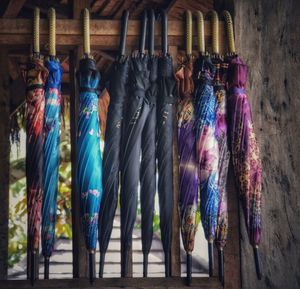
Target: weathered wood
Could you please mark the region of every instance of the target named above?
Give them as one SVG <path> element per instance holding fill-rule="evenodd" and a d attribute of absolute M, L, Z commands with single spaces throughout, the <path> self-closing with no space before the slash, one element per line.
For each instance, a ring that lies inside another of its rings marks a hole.
<path fill-rule="evenodd" d="M 300 287 L 300 199 L 299 194 L 300 180 L 299 176 L 300 166 L 300 151 L 299 147 L 300 127 L 300 116 L 299 112 L 300 102 L 299 94 L 300 88 L 299 68 L 300 50 L 300 36 L 299 32 L 300 20 L 300 2 L 296 0 L 283 0 L 273 1 L 261 0 L 257 1 L 245 0 L 235 0 L 234 5 L 236 17 L 234 19 L 237 49 L 239 53 L 249 66 L 249 79 L 247 89 L 252 108 L 255 130 L 260 144 L 263 168 L 263 189 L 262 212 L 263 231 L 260 249 L 262 262 L 263 276 L 262 281 L 257 281 L 255 271 L 252 249 L 249 244 L 244 224 L 242 222 L 241 235 L 242 282 L 244 289 L 257 288 L 257 289 L 268 288 L 277 289 L 281 288 L 292 289 Z"/>
<path fill-rule="evenodd" d="M 32 42 L 32 21 L 28 19 L 0 19 L 0 44 L 13 45 L 30 45 Z M 90 20 L 91 46 L 96 48 L 100 46 L 112 49 L 112 48 L 116 49 L 119 43 L 120 25 L 120 20 Z M 82 20 L 67 19 L 69 20 L 56 19 L 56 41 L 58 46 L 76 46 L 83 43 L 82 28 Z M 169 44 L 175 46 L 183 47 L 185 31 L 183 21 L 179 21 L 169 20 Z M 131 46 L 137 45 L 140 32 L 140 21 L 130 19 L 128 27 L 128 33 L 127 44 Z M 40 40 L 42 46 L 48 43 L 48 21 L 41 19 L 40 22 Z M 210 44 L 211 32 L 210 23 L 205 21 L 205 32 L 206 42 L 209 47 Z M 220 51 L 223 51 L 224 29 L 224 23 L 220 21 Z M 160 37 L 160 23 L 156 21 L 155 32 L 156 37 Z M 196 28 L 192 31 L 195 38 L 196 36 Z M 196 44 L 198 42 L 194 41 L 192 42 Z M 156 41 L 156 43 L 160 43 L 160 41 Z"/>
<path fill-rule="evenodd" d="M 0 50 L 0 119 L 0 161 L 1 165 L 0 176 L 0 202 L 1 206 L 0 213 L 0 279 L 7 279 L 8 259 L 8 233 L 9 211 L 9 159 L 10 153 L 9 130 L 9 118 L 10 106 L 9 85 L 8 64 L 8 55 L 7 50 L 1 47 Z"/>
<path fill-rule="evenodd" d="M 4 18 L 16 18 L 18 15 L 20 11 L 24 5 L 26 1 L 27 0 L 10 0 L 7 5 L 6 9 L 2 16 Z"/>
<path fill-rule="evenodd" d="M 192 285 L 189 287 L 186 286 L 186 282 L 185 278 L 175 277 L 169 278 L 110 278 L 96 279 L 93 285 L 91 286 L 87 278 L 74 279 L 48 280 L 36 280 L 34 288 L 41 288 L 45 289 L 49 288 L 70 288 L 68 289 L 77 288 L 93 288 L 97 289 L 112 288 L 151 288 L 160 289 L 164 288 L 189 289 L 222 289 L 222 287 L 216 278 L 193 278 Z M 28 280 L 11 280 L 9 281 L 2 281 L 0 284 L 0 289 L 29 289 L 33 288 Z"/>
<path fill-rule="evenodd" d="M 177 110 L 178 109 L 174 108 L 174 122 L 173 153 L 173 223 L 172 236 L 171 259 L 171 276 L 181 276 L 180 243 L 180 221 L 178 208 L 179 190 L 179 172 L 178 168 L 179 164 L 178 157 L 177 134 Z M 177 66 L 177 46 L 169 46 L 169 52 L 173 59 L 174 70 Z"/>

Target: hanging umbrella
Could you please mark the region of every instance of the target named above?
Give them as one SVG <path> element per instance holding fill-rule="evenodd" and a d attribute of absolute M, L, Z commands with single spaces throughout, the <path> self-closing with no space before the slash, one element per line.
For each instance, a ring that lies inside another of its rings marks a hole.
<path fill-rule="evenodd" d="M 208 242 L 209 254 L 209 275 L 212 276 L 213 272 L 213 243 L 215 236 L 218 212 L 218 201 L 219 197 L 218 188 L 218 164 L 219 158 L 218 143 L 216 137 L 216 128 L 215 130 L 216 118 L 215 112 L 216 106 L 216 98 L 213 89 L 212 81 L 215 73 L 215 69 L 209 56 L 200 54 L 200 56 L 196 61 L 194 67 L 194 72 L 196 85 L 195 94 L 195 103 L 197 151 L 198 173 L 200 192 L 200 207 L 201 219 L 205 236 Z M 212 15 L 216 13 L 214 11 Z"/>
<path fill-rule="evenodd" d="M 89 253 L 89 271 L 90 281 L 93 282 L 95 275 L 95 253 L 97 240 L 98 220 L 99 209 L 102 196 L 102 164 L 100 148 L 100 137 L 98 111 L 98 92 L 97 90 L 100 78 L 95 62 L 90 56 L 89 21 L 89 12 L 86 8 L 84 11 L 84 57 L 80 62 L 77 76 L 80 89 L 80 101 L 78 125 L 78 137 L 77 141 L 78 145 L 78 174 L 77 179 L 79 191 L 80 207 L 81 218 L 86 247 Z"/>
<path fill-rule="evenodd" d="M 228 11 L 224 11 L 224 15 L 226 23 L 229 42 L 229 51 L 232 56 L 229 62 L 228 73 L 228 88 L 229 92 L 228 103 L 228 109 L 231 147 L 232 159 L 236 182 L 242 204 L 244 214 L 250 243 L 253 247 L 255 260 L 256 270 L 258 279 L 261 279 L 261 271 L 258 252 L 258 247 L 260 243 L 261 235 L 261 207 L 262 173 L 262 166 L 260 157 L 259 146 L 255 135 L 251 109 L 249 101 L 245 91 L 248 69 L 246 65 L 235 53 L 233 30 L 231 16 Z"/>
<path fill-rule="evenodd" d="M 166 12 L 162 10 L 162 54 L 159 58 L 158 63 L 158 83 L 157 112 L 157 149 L 158 171 L 158 188 L 160 215 L 160 226 L 162 242 L 165 258 L 165 274 L 168 278 L 171 274 L 171 269 L 170 265 L 171 259 L 172 223 L 173 211 L 173 137 L 174 104 L 176 100 L 176 81 L 173 74 L 173 69 L 172 58 L 168 53 L 168 41 L 167 37 L 168 33 L 168 21 Z"/>
<path fill-rule="evenodd" d="M 42 251 L 44 258 L 44 275 L 45 279 L 49 279 L 49 259 L 51 256 L 53 249 L 55 237 L 56 203 L 57 199 L 58 183 L 58 172 L 60 152 L 59 153 L 60 131 L 60 109 L 61 95 L 60 88 L 63 71 L 59 63 L 59 61 L 55 56 L 55 11 L 52 7 L 49 11 L 49 36 L 50 57 L 46 60 L 45 65 L 49 72 L 45 90 L 45 102 L 46 100 L 45 110 L 44 133 L 45 133 L 44 154 L 44 184 L 44 192 L 42 210 Z"/>
<path fill-rule="evenodd" d="M 34 42 L 33 55 L 28 66 L 26 81 L 27 90 L 26 97 L 27 118 L 26 131 L 27 135 L 26 142 L 26 169 L 27 191 L 28 221 L 28 251 L 30 272 L 28 271 L 32 284 L 37 277 L 37 260 L 39 252 L 40 229 L 41 221 L 41 215 L 43 191 L 43 144 L 44 142 L 43 129 L 45 102 L 44 91 L 44 85 L 48 75 L 48 71 L 44 66 L 42 58 L 41 60 L 39 45 L 39 9 L 35 7 L 34 14 Z"/>
<path fill-rule="evenodd" d="M 199 218 L 199 214 L 197 214 L 198 204 L 198 180 L 197 173 L 196 150 L 196 145 L 195 122 L 193 97 L 194 89 L 194 85 L 192 77 L 193 71 L 192 48 L 192 16 L 191 11 L 187 10 L 186 13 L 186 33 L 187 37 L 186 42 L 186 50 L 187 58 L 185 63 L 181 65 L 180 69 L 175 74 L 178 84 L 178 90 L 180 93 L 180 101 L 178 107 L 178 144 L 179 166 L 179 187 L 180 191 L 179 204 L 181 223 L 181 232 L 183 243 L 187 256 L 187 270 L 188 286 L 191 282 L 192 256 L 192 252 L 194 248 L 195 234 L 196 235 Z"/>
<path fill-rule="evenodd" d="M 156 101 L 158 89 L 157 80 L 158 59 L 154 54 L 154 29 L 155 19 L 154 10 L 150 10 L 149 13 L 150 22 L 149 29 L 149 54 L 150 86 L 146 94 L 145 105 L 149 106 L 149 110 L 142 133 L 142 141 L 141 145 L 142 151 L 140 179 L 141 188 L 140 192 L 141 212 L 142 245 L 143 257 L 144 257 L 143 264 L 144 265 L 143 272 L 143 276 L 147 278 L 148 260 L 148 255 L 150 251 L 152 243 L 153 231 L 154 205 L 154 201 L 156 189 L 156 113 Z"/>
<path fill-rule="evenodd" d="M 118 201 L 119 178 L 120 162 L 121 138 L 123 117 L 124 103 L 127 92 L 127 84 L 129 63 L 127 57 L 125 57 L 125 47 L 129 13 L 125 10 L 122 17 L 122 27 L 119 51 L 119 55 L 113 65 L 110 77 L 110 84 L 108 89 L 110 96 L 110 102 L 108 110 L 106 133 L 105 134 L 105 142 L 103 158 L 103 199 L 100 212 L 99 233 L 100 257 L 100 269 L 99 276 L 103 277 L 105 254 L 107 250 L 113 226 L 113 222 Z"/>
<path fill-rule="evenodd" d="M 229 162 L 230 158 L 230 154 L 228 146 L 226 102 L 225 78 L 228 64 L 223 62 L 219 53 L 219 22 L 218 15 L 213 11 L 212 24 L 212 32 L 213 36 L 212 38 L 213 44 L 212 46 L 213 50 L 212 61 L 216 69 L 215 77 L 213 81 L 215 95 L 217 100 L 216 113 L 216 137 L 218 142 L 219 154 L 218 172 L 219 174 L 218 184 L 219 194 L 218 217 L 216 231 L 215 243 L 218 249 L 219 269 L 219 279 L 223 284 L 224 278 L 224 252 L 223 250 L 226 244 L 228 229 L 227 193 L 226 187 Z"/>
<path fill-rule="evenodd" d="M 127 110 L 124 123 L 123 148 L 121 179 L 121 192 L 120 196 L 121 210 L 121 277 L 128 277 L 128 255 L 132 245 L 132 233 L 136 217 L 138 197 L 137 193 L 140 173 L 140 156 L 141 150 L 142 132 L 150 107 L 145 105 L 146 93 L 150 86 L 148 64 L 148 57 L 144 54 L 147 20 L 147 13 L 144 12 L 143 17 L 140 42 L 139 51 L 138 55 L 133 55 L 130 62 L 129 81 L 129 96 L 127 102 Z"/>

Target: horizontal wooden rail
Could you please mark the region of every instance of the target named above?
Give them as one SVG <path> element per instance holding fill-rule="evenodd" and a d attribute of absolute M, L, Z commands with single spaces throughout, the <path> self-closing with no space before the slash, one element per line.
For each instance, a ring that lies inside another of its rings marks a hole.
<path fill-rule="evenodd" d="M 26 19 L 0 19 L 0 45 L 30 45 L 32 42 L 32 20 Z M 120 28 L 120 20 L 90 20 L 91 47 L 117 48 L 119 40 Z M 79 45 L 83 43 L 82 28 L 81 20 L 66 19 L 58 19 L 56 22 L 56 31 L 57 39 L 56 41 L 58 46 L 66 46 L 70 47 Z M 184 47 L 185 43 L 184 34 L 185 36 L 185 26 L 183 21 L 174 20 L 170 20 L 168 32 L 169 38 L 169 45 Z M 127 42 L 128 46 L 132 46 L 138 44 L 138 37 L 140 33 L 140 21 L 136 20 L 130 20 L 128 27 L 128 35 Z M 42 45 L 48 44 L 48 21 L 44 19 L 40 19 L 40 40 Z M 220 52 L 226 51 L 224 22 L 220 21 Z M 205 21 L 205 35 L 207 47 L 210 47 L 211 37 L 211 26 L 209 21 Z M 156 42 L 160 47 L 160 24 L 157 20 L 155 30 Z M 194 25 L 193 34 L 195 39 L 194 46 L 196 46 L 196 25 Z"/>
<path fill-rule="evenodd" d="M 185 278 L 175 277 L 168 278 L 110 278 L 96 279 L 92 286 L 87 278 L 61 279 L 37 280 L 33 288 L 29 280 L 5 280 L 0 282 L 0 289 L 30 289 L 35 288 L 48 289 L 67 288 L 71 289 L 80 288 L 93 288 L 97 289 L 112 288 L 157 288 L 155 289 L 164 288 L 191 289 L 195 288 L 202 289 L 222 289 L 223 287 L 217 278 L 202 278 L 198 277 L 193 279 L 190 287 L 187 287 Z"/>

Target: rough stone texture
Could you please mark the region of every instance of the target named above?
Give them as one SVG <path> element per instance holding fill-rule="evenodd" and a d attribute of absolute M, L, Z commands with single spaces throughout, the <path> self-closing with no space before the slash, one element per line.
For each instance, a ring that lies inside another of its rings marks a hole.
<path fill-rule="evenodd" d="M 234 4 L 235 14 L 235 27 L 237 50 L 250 67 L 249 83 L 247 88 L 252 106 L 256 132 L 260 143 L 263 166 L 263 239 L 260 247 L 262 264 L 264 275 L 260 282 L 256 278 L 252 250 L 249 245 L 244 224 L 241 225 L 241 264 L 243 289 L 262 288 L 278 288 L 293 289 L 300 288 L 300 191 L 300 180 L 299 176 L 300 166 L 300 147 L 299 143 L 300 131 L 300 99 L 299 95 L 300 85 L 299 69 L 300 55 L 300 0 L 294 0 L 260 0 L 256 1 L 248 0 L 236 0 Z"/>

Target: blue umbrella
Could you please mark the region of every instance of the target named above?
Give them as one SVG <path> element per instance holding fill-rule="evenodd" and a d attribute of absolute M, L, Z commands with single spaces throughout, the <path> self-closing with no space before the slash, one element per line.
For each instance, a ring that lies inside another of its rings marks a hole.
<path fill-rule="evenodd" d="M 44 263 L 45 267 L 44 273 L 45 279 L 49 279 L 49 259 L 52 254 L 55 237 L 55 223 L 56 217 L 58 182 L 58 173 L 60 152 L 59 151 L 60 133 L 61 87 L 61 82 L 63 71 L 58 60 L 55 57 L 55 24 L 51 25 L 55 20 L 55 11 L 53 8 L 49 10 L 50 22 L 50 50 L 50 58 L 46 60 L 45 65 L 49 72 L 48 78 L 46 83 L 45 92 L 45 107 L 44 130 L 45 134 L 44 151 L 44 161 L 43 178 L 44 192 L 42 210 L 42 252 L 45 259 Z"/>
<path fill-rule="evenodd" d="M 219 155 L 215 124 L 216 124 L 216 107 L 217 103 L 213 86 L 213 80 L 215 72 L 215 68 L 209 56 L 207 56 L 201 53 L 194 66 L 195 84 L 195 107 L 197 150 L 198 172 L 200 191 L 200 207 L 201 219 L 205 235 L 209 245 L 209 275 L 212 276 L 213 272 L 213 240 L 214 242 L 217 223 L 219 195 L 218 184 L 218 167 Z"/>
<path fill-rule="evenodd" d="M 84 29 L 85 43 L 84 48 L 85 56 L 80 62 L 77 76 L 80 89 L 80 101 L 78 125 L 78 153 L 77 157 L 78 167 L 77 176 L 80 205 L 80 212 L 82 224 L 86 247 L 89 253 L 89 265 L 90 281 L 93 282 L 95 275 L 95 253 L 97 241 L 98 222 L 98 218 L 102 193 L 102 162 L 100 148 L 100 135 L 98 111 L 98 92 L 97 90 L 100 79 L 100 75 L 96 67 L 96 63 L 90 56 L 89 33 L 89 12 L 86 8 L 84 11 Z"/>

